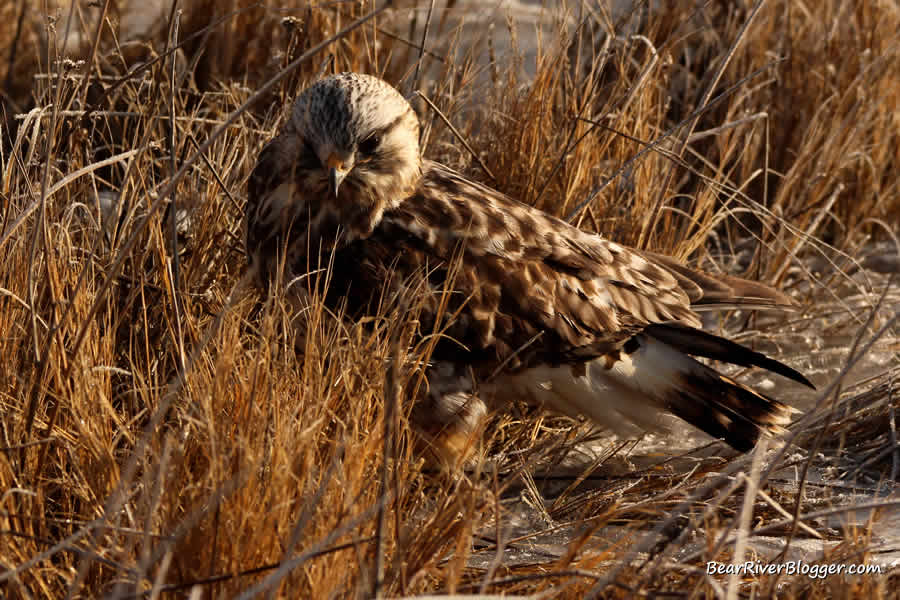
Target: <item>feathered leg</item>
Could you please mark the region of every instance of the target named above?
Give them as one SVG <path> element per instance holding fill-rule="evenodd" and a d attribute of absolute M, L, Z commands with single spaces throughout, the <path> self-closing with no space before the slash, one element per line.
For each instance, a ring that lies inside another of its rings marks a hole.
<path fill-rule="evenodd" d="M 484 403 L 477 394 L 471 378 L 464 368 L 446 363 L 442 363 L 429 369 L 427 376 L 427 389 L 421 391 L 411 411 L 410 420 L 424 450 L 441 466 L 453 467 L 472 461 L 481 449 L 481 435 L 487 411 Z"/>

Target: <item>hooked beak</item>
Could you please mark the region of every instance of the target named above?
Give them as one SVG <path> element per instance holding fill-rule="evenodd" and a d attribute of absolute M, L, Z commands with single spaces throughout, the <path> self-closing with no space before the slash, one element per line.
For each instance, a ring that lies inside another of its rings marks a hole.
<path fill-rule="evenodd" d="M 329 179 L 329 187 L 332 194 L 337 197 L 339 186 L 346 176 L 350 169 L 347 168 L 346 163 L 333 153 L 328 159 L 326 163 Z"/>

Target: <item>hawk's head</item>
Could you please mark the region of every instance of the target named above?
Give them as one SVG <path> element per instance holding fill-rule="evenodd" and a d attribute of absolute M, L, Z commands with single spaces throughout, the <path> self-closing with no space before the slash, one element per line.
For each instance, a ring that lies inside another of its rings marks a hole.
<path fill-rule="evenodd" d="M 343 73 L 321 79 L 304 91 L 296 100 L 292 110 L 291 123 L 301 143 L 298 150 L 308 155 L 298 164 L 307 170 L 303 179 L 326 193 L 345 220 L 355 215 L 356 211 L 376 211 L 379 219 L 384 209 L 396 206 L 412 192 L 421 175 L 421 161 L 418 142 L 419 126 L 417 117 L 410 105 L 397 90 L 379 78 L 358 73 Z M 330 204 L 329 200 L 322 198 L 323 204 Z"/>
<path fill-rule="evenodd" d="M 395 208 L 413 193 L 421 178 L 421 160 L 418 141 L 419 125 L 415 112 L 399 92 L 381 79 L 363 74 L 343 73 L 321 79 L 302 92 L 295 102 L 289 119 L 277 136 L 262 151 L 248 183 L 248 199 L 245 226 L 246 243 L 251 261 L 261 274 L 271 271 L 278 253 L 286 248 L 288 261 L 300 260 L 310 249 L 314 251 L 370 235 L 386 210 Z"/>

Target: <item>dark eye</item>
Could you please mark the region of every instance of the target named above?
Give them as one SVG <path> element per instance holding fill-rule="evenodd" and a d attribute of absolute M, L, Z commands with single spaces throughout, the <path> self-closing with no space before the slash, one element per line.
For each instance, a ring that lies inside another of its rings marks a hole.
<path fill-rule="evenodd" d="M 361 142 L 358 147 L 358 151 L 362 154 L 369 156 L 373 155 L 378 148 L 381 142 L 381 137 L 377 134 L 373 134 Z"/>
<path fill-rule="evenodd" d="M 319 165 L 320 161 L 314 147 L 308 140 L 304 139 L 303 141 L 304 149 L 303 159 L 306 163 L 314 165 Z"/>

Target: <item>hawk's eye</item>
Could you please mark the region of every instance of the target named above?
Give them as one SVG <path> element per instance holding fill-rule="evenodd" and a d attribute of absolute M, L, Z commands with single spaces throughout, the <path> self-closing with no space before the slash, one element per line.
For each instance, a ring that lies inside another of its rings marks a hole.
<path fill-rule="evenodd" d="M 378 148 L 381 142 L 381 138 L 377 133 L 371 135 L 360 143 L 357 150 L 363 155 L 370 156 L 374 154 Z"/>
<path fill-rule="evenodd" d="M 303 160 L 309 164 L 319 165 L 320 161 L 316 151 L 312 144 L 307 140 L 303 138 L 303 142 L 305 154 L 302 155 Z"/>

